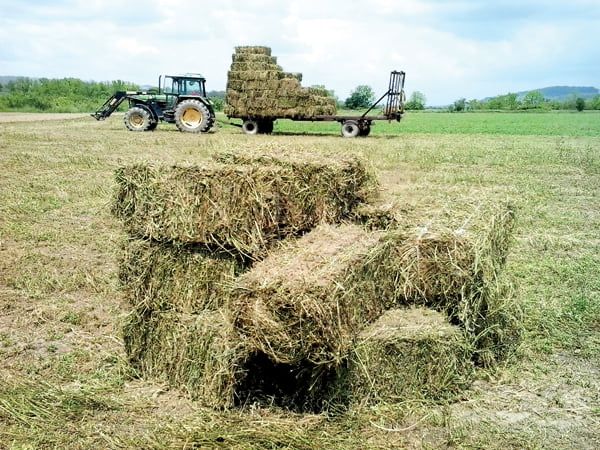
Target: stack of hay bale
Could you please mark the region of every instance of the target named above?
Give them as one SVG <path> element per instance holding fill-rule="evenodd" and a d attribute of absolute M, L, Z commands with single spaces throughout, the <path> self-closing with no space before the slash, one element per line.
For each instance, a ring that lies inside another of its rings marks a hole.
<path fill-rule="evenodd" d="M 231 290 L 236 278 L 278 241 L 311 229 L 321 222 L 338 222 L 351 215 L 355 206 L 365 201 L 375 187 L 374 181 L 362 162 L 352 157 L 338 159 L 335 163 L 313 155 L 304 155 L 304 159 L 264 159 L 259 162 L 235 160 L 232 155 L 221 155 L 218 161 L 201 166 L 157 166 L 142 164 L 122 168 L 116 171 L 117 189 L 112 212 L 123 222 L 128 234 L 119 265 L 119 275 L 126 297 L 132 308 L 124 332 L 125 347 L 130 360 L 143 376 L 160 377 L 169 384 L 187 389 L 191 395 L 214 407 L 232 406 L 238 374 L 248 353 L 244 342 L 236 337 L 230 312 Z"/>
<path fill-rule="evenodd" d="M 336 102 L 325 89 L 313 88 L 305 88 L 301 86 L 302 74 L 285 72 L 277 63 L 277 58 L 271 55 L 271 49 L 267 47 L 236 47 L 228 77 L 225 114 L 230 117 L 247 118 L 291 118 L 312 117 L 318 115 L 334 115 L 336 111 Z"/>
<path fill-rule="evenodd" d="M 306 153 L 220 153 L 215 162 L 202 167 L 156 167 L 139 164 L 117 171 L 118 188 L 114 210 L 130 234 L 120 266 L 121 280 L 133 309 L 123 333 L 129 358 L 144 376 L 161 377 L 171 385 L 186 388 L 192 396 L 213 407 L 226 407 L 254 399 L 279 397 L 279 405 L 318 410 L 332 402 L 397 400 L 412 397 L 443 398 L 453 395 L 468 383 L 474 364 L 489 365 L 502 356 L 518 338 L 518 308 L 497 289 L 512 230 L 513 212 L 506 204 L 482 211 L 460 229 L 431 225 L 428 229 L 400 226 L 389 212 L 365 204 L 376 195 L 376 184 L 362 163 L 354 158 L 323 158 Z"/>

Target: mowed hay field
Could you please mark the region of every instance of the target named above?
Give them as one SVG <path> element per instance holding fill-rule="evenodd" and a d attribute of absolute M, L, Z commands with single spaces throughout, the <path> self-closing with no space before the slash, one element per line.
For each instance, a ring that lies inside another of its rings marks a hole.
<path fill-rule="evenodd" d="M 160 124 L 157 131 L 139 134 L 126 131 L 118 115 L 102 123 L 89 118 L 0 122 L 0 448 L 18 449 L 57 448 L 284 448 L 303 449 L 338 448 L 600 448 L 600 144 L 600 114 L 587 113 L 506 114 L 502 113 L 463 114 L 413 113 L 400 124 L 376 123 L 370 137 L 346 140 L 339 137 L 339 125 L 279 122 L 272 136 L 247 136 L 220 115 L 216 132 L 205 135 L 180 134 L 173 125 Z M 442 404 L 425 401 L 359 406 L 327 414 L 301 414 L 253 405 L 227 411 L 206 410 L 158 382 L 140 380 L 126 361 L 121 332 L 128 307 L 117 284 L 117 256 L 125 232 L 110 211 L 115 169 L 126 164 L 145 162 L 174 164 L 204 162 L 218 151 L 283 148 L 363 156 L 378 173 L 384 199 L 408 211 L 421 208 L 444 209 L 456 202 L 503 201 L 509 198 L 517 208 L 516 238 L 508 258 L 506 271 L 515 282 L 515 295 L 525 308 L 524 337 L 515 354 L 494 370 L 479 371 L 475 383 L 456 401 Z"/>

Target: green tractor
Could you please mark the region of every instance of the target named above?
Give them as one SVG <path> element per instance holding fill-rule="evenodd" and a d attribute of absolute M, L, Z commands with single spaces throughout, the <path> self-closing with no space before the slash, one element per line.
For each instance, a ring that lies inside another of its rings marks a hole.
<path fill-rule="evenodd" d="M 129 108 L 124 116 L 125 126 L 132 131 L 150 131 L 155 129 L 159 121 L 174 123 L 180 131 L 195 133 L 206 132 L 213 126 L 215 119 L 213 103 L 206 97 L 205 78 L 198 74 L 187 74 L 179 76 L 169 75 L 159 77 L 158 90 L 150 91 L 118 91 L 106 101 L 99 110 L 91 115 L 98 120 L 103 120 L 110 116 L 126 99 L 129 103 Z"/>

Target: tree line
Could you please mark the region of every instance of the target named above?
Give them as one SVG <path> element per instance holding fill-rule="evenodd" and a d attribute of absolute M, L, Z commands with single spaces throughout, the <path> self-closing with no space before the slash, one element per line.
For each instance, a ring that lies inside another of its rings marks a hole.
<path fill-rule="evenodd" d="M 36 79 L 23 77 L 0 84 L 0 111 L 26 111 L 61 112 L 89 112 L 97 110 L 107 99 L 117 91 L 140 90 L 138 85 L 120 80 L 105 82 L 83 81 L 75 78 L 49 79 L 44 78 Z"/>
<path fill-rule="evenodd" d="M 460 98 L 455 101 L 445 109 L 451 112 L 494 110 L 519 111 L 522 110 L 538 110 L 542 111 L 557 110 L 575 110 L 579 111 L 588 110 L 600 110 L 600 94 L 586 100 L 574 94 L 562 101 L 549 99 L 546 99 L 540 91 L 535 90 L 527 92 L 523 97 L 515 93 L 510 93 L 493 97 L 483 100 Z M 424 94 L 418 91 L 414 91 L 410 96 L 405 104 L 406 109 L 411 110 L 423 110 L 426 106 L 426 98 Z"/>

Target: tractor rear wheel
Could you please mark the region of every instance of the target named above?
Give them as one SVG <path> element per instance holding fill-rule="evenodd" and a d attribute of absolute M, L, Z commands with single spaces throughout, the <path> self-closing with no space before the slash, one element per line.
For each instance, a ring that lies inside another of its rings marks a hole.
<path fill-rule="evenodd" d="M 183 132 L 199 133 L 208 131 L 212 125 L 214 120 L 211 120 L 212 117 L 208 107 L 198 100 L 190 99 L 188 100 L 184 100 L 177 105 L 174 115 L 175 123 L 178 129 Z"/>
<path fill-rule="evenodd" d="M 152 124 L 152 119 L 150 113 L 146 109 L 139 107 L 132 107 L 125 113 L 124 118 L 124 123 L 127 128 L 131 131 L 141 132 L 146 131 L 150 129 Z"/>

